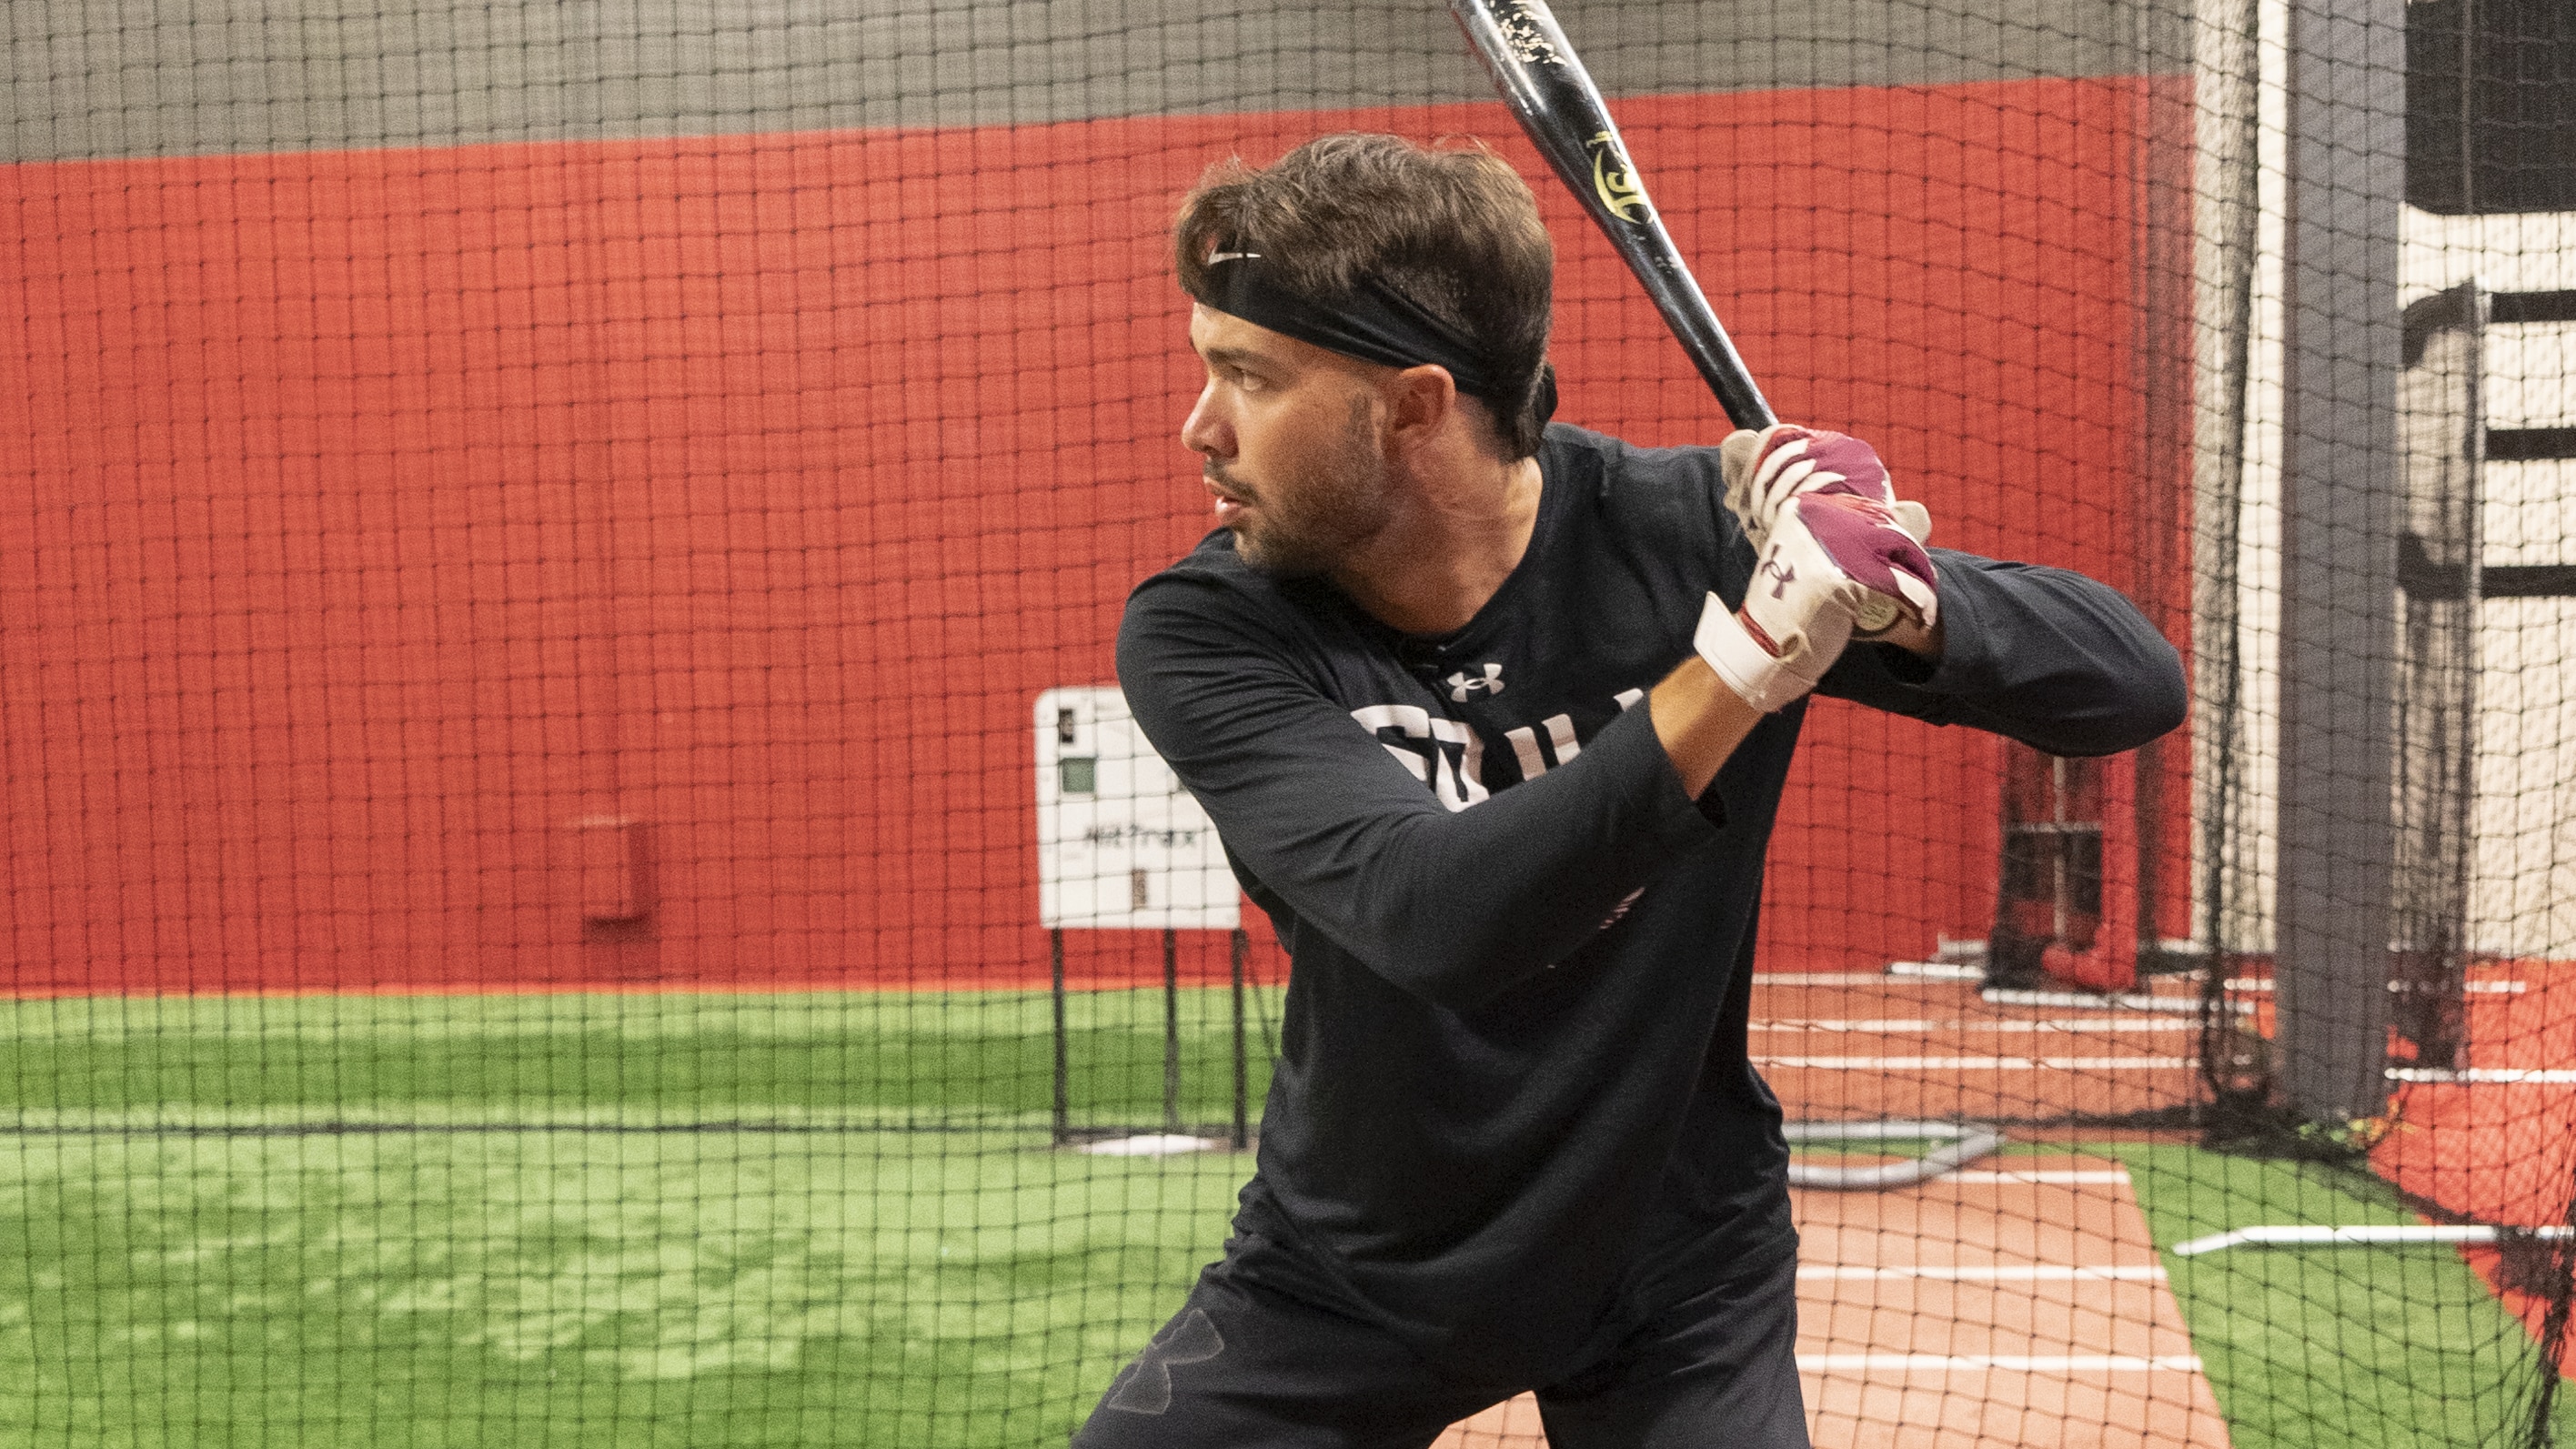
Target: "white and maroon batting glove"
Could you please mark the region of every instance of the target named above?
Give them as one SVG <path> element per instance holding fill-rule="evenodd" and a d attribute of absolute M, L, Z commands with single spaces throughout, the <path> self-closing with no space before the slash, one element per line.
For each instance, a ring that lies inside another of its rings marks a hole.
<path fill-rule="evenodd" d="M 1845 576 L 1796 509 L 1782 515 L 1765 544 L 1741 609 L 1729 610 L 1717 594 L 1709 593 L 1694 639 L 1694 648 L 1726 684 L 1754 708 L 1765 713 L 1776 711 L 1809 693 L 1838 658 L 1851 635 L 1860 589 Z"/>
<path fill-rule="evenodd" d="M 1906 616 L 1928 628 L 1938 619 L 1937 576 L 1926 552 L 1879 504 L 1847 495 L 1818 494 L 1792 500 L 1776 517 L 1740 610 L 1729 610 L 1711 593 L 1694 636 L 1694 648 L 1728 686 L 1759 711 L 1774 712 L 1813 690 L 1861 627 L 1867 609 L 1883 606 L 1889 623 Z"/>
<path fill-rule="evenodd" d="M 1785 512 L 1800 520 L 1836 569 L 1864 592 L 1853 603 L 1856 634 L 1864 637 L 1881 633 L 1903 618 L 1927 629 L 1938 623 L 1937 572 L 1920 542 L 1885 507 L 1856 497 L 1818 493 L 1793 499 Z"/>
<path fill-rule="evenodd" d="M 1759 551 L 1783 509 L 1804 498 L 1841 497 L 1873 505 L 1910 540 L 1918 557 L 1932 530 L 1928 513 L 1919 503 L 1896 498 L 1885 464 L 1864 441 L 1839 433 L 1779 423 L 1758 433 L 1739 430 L 1721 443 L 1721 464 L 1727 480 L 1726 503 Z M 1856 632 L 1865 637 L 1881 634 L 1906 617 L 1928 627 L 1937 615 L 1936 582 L 1924 557 L 1913 587 L 1897 584 L 1895 574 L 1917 574 L 1912 567 L 1876 568 L 1862 562 L 1885 541 L 1855 546 L 1848 574 L 1872 593 L 1856 607 Z"/>

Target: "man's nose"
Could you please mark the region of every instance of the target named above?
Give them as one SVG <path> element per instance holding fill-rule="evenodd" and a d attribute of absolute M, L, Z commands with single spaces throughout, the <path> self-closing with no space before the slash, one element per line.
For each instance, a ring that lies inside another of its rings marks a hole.
<path fill-rule="evenodd" d="M 1211 458 L 1231 457 L 1233 450 L 1233 438 L 1230 428 L 1218 414 L 1214 383 L 1204 388 L 1185 419 L 1180 438 L 1186 448 Z"/>

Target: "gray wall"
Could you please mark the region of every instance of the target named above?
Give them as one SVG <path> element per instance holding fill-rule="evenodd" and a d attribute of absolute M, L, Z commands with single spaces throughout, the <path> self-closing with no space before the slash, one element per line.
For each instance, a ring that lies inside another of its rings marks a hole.
<path fill-rule="evenodd" d="M 0 159 L 17 161 L 834 129 L 1042 123 L 1082 118 L 1484 100 L 1492 97 L 1438 0 L 1229 6 L 1145 0 L 816 4 L 809 0 L 523 0 L 358 4 L 353 0 L 17 0 L 8 7 L 9 96 L 0 119 Z M 1612 95 L 1860 85 L 1912 85 L 2183 70 L 2189 61 L 2188 11 L 2171 0 L 1969 0 L 1949 6 L 1870 0 L 1565 1 L 1558 15 Z"/>

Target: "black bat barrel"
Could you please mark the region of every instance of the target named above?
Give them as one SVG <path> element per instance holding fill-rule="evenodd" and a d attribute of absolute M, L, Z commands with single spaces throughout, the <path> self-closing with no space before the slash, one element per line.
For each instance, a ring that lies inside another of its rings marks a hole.
<path fill-rule="evenodd" d="M 1450 8 L 1523 130 L 1635 273 L 1689 357 L 1736 427 L 1761 429 L 1777 419 L 1666 231 L 1641 182 L 1595 85 L 1547 7 L 1538 0 L 1449 0 Z"/>

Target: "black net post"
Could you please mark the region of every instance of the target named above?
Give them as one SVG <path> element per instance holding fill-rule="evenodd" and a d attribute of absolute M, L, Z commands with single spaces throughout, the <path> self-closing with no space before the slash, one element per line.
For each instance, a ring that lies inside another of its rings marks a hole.
<path fill-rule="evenodd" d="M 1052 1142 L 1059 1147 L 1070 1140 L 1069 1063 L 1063 933 L 1061 927 L 1049 931 L 1052 987 Z"/>
<path fill-rule="evenodd" d="M 1232 1034 L 1233 1112 L 1230 1142 L 1233 1150 L 1242 1151 L 1248 1147 L 1248 1071 L 1246 1029 L 1246 962 L 1249 936 L 1238 926 L 1229 933 L 1232 1004 Z"/>
<path fill-rule="evenodd" d="M 1179 1108 L 1180 1082 L 1180 1045 L 1176 931 L 1167 927 L 1162 933 L 1165 1020 L 1163 1100 L 1165 1130 L 1176 1135 L 1182 1130 Z"/>

